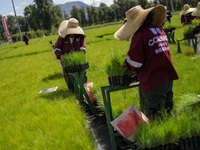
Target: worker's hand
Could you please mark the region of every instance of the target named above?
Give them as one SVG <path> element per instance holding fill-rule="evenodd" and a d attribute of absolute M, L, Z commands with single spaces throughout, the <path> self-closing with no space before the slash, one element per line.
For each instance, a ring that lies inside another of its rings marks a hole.
<path fill-rule="evenodd" d="M 61 66 L 62 64 L 63 66 L 62 61 L 62 57 L 64 57 L 64 55 L 60 55 Z"/>
<path fill-rule="evenodd" d="M 84 53 L 85 55 L 85 50 L 81 49 L 79 51 Z"/>
<path fill-rule="evenodd" d="M 60 55 L 60 59 L 61 61 L 63 56 L 64 58 L 64 55 Z"/>

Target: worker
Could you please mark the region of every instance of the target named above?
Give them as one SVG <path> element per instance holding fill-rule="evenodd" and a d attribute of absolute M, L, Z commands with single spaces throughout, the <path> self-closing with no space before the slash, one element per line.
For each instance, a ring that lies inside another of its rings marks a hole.
<path fill-rule="evenodd" d="M 192 16 L 198 17 L 199 20 L 200 14 L 200 2 L 198 2 L 197 7 L 198 8 L 194 8 L 196 9 L 192 12 Z M 200 22 L 199 24 L 195 26 L 193 32 L 194 34 L 198 34 L 200 31 Z"/>
<path fill-rule="evenodd" d="M 169 113 L 170 113 L 173 108 L 173 80 L 178 79 L 178 75 L 173 65 L 171 58 L 167 37 L 162 27 L 160 27 L 164 21 L 166 16 L 166 11 L 163 5 L 159 5 L 148 9 L 144 9 L 139 5 L 129 9 L 126 13 L 127 22 L 113 35 L 118 40 L 126 40 L 132 37 L 131 43 L 129 48 L 128 55 L 124 63 L 124 66 L 131 71 L 136 73 L 141 85 L 142 90 L 145 100 L 145 113 L 148 118 L 154 118 L 157 116 L 161 115 L 162 110 L 164 110 Z"/>
<path fill-rule="evenodd" d="M 171 25 L 171 19 L 172 15 L 170 11 L 166 9 L 168 8 L 165 6 L 166 12 L 166 17 L 167 23 L 168 21 Z"/>
<path fill-rule="evenodd" d="M 86 37 L 83 31 L 78 25 L 78 20 L 74 18 L 69 18 L 71 19 L 62 21 L 59 27 L 58 32 L 59 36 L 55 44 L 54 54 L 56 55 L 57 59 L 59 59 L 61 62 L 62 64 L 62 58 L 65 54 L 69 54 L 71 52 L 76 52 L 81 51 L 84 53 L 86 53 L 86 44 L 85 37 Z M 74 92 L 74 84 L 70 77 L 68 73 L 65 72 L 65 69 L 63 69 L 63 71 L 64 77 L 70 91 Z M 86 69 L 84 72 L 84 83 L 88 82 L 87 81 Z"/>
<path fill-rule="evenodd" d="M 192 12 L 193 12 L 195 8 L 189 8 L 191 7 L 187 4 L 186 3 L 183 7 L 183 9 L 180 14 L 181 16 L 181 24 L 183 25 L 187 25 L 191 24 L 191 21 L 197 18 L 194 16 L 192 16 Z"/>

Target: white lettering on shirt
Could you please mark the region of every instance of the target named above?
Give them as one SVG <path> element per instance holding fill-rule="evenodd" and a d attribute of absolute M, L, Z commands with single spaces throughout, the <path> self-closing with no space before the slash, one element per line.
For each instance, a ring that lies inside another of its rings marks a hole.
<path fill-rule="evenodd" d="M 157 35 L 158 33 L 161 34 L 162 32 L 160 28 L 149 28 L 149 29 L 153 34 Z"/>
<path fill-rule="evenodd" d="M 156 28 L 156 31 L 160 34 L 163 32 L 159 29 L 161 28 Z"/>
<path fill-rule="evenodd" d="M 168 51 L 169 49 L 169 47 L 161 47 L 155 50 L 156 55 L 157 54 L 161 52 Z"/>
<path fill-rule="evenodd" d="M 167 41 L 167 36 L 166 35 L 164 36 L 157 36 L 152 38 L 154 39 L 150 39 L 148 43 L 149 46 L 153 46 L 155 44 L 159 42 Z"/>
<path fill-rule="evenodd" d="M 167 42 L 168 40 L 166 35 L 162 35 L 164 36 L 156 36 L 149 40 L 148 43 L 149 46 L 153 46 L 154 44 L 158 44 L 158 49 L 155 50 L 156 55 L 157 54 L 161 52 L 163 52 L 169 50 L 168 42 Z M 149 28 L 149 29 L 154 35 L 161 34 L 162 32 L 160 28 Z"/>
<path fill-rule="evenodd" d="M 151 30 L 153 34 L 157 35 L 157 32 L 155 28 L 149 28 L 150 32 Z"/>

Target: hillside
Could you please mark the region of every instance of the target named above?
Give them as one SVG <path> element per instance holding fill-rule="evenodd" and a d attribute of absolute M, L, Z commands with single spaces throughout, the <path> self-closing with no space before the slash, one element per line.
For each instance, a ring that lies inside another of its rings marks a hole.
<path fill-rule="evenodd" d="M 75 2 L 68 2 L 64 4 L 59 4 L 59 6 L 60 6 L 62 11 L 64 11 L 70 16 L 71 16 L 70 12 L 73 6 L 76 6 L 77 8 L 81 8 L 82 6 L 85 7 L 86 10 L 86 7 L 90 6 L 82 2 L 78 1 L 73 1 Z"/>

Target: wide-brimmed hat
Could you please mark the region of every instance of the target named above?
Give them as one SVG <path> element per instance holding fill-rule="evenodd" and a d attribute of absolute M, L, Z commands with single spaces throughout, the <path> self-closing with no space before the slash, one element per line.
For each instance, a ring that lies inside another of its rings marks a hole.
<path fill-rule="evenodd" d="M 181 15 L 185 15 L 194 11 L 196 9 L 194 8 L 189 8 L 191 7 L 187 4 L 186 3 L 183 7 L 183 11 L 179 14 Z"/>
<path fill-rule="evenodd" d="M 200 2 L 198 2 L 197 7 L 198 8 L 194 8 L 196 9 L 192 12 L 192 16 L 200 16 Z"/>
<path fill-rule="evenodd" d="M 73 34 L 80 34 L 85 36 L 84 32 L 83 31 L 78 25 L 78 20 L 77 20 L 74 18 L 69 18 L 71 19 L 62 21 L 60 25 L 58 30 L 58 34 L 63 38 L 65 38 L 66 35 Z"/>
<path fill-rule="evenodd" d="M 139 5 L 130 9 L 125 13 L 127 20 L 127 21 L 114 35 L 114 37 L 118 40 L 126 40 L 130 39 L 141 26 L 146 18 L 147 14 L 148 16 L 149 12 L 152 12 L 153 14 L 153 20 L 152 24 L 156 25 L 157 26 L 161 26 L 165 19 L 165 15 L 166 11 L 163 5 L 159 5 L 154 7 L 152 7 L 148 9 L 144 9 Z"/>

